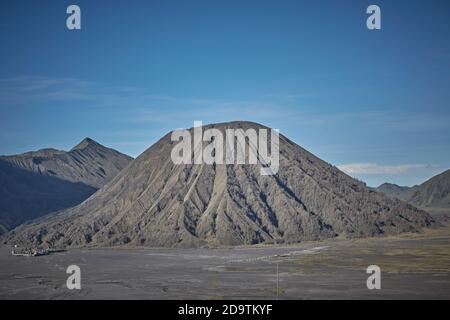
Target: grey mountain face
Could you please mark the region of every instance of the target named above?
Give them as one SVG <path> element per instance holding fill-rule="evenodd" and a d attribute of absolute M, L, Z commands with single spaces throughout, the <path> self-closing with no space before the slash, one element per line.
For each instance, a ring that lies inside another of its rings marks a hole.
<path fill-rule="evenodd" d="M 448 170 L 434 177 L 420 185 L 418 188 L 414 190 L 408 200 L 411 203 L 416 206 L 426 208 L 450 208 L 450 170 Z"/>
<path fill-rule="evenodd" d="M 381 192 L 387 196 L 391 198 L 396 198 L 405 201 L 407 201 L 411 195 L 412 191 L 418 186 L 412 187 L 404 186 L 400 186 L 395 184 L 389 183 L 385 183 L 374 189 L 377 191 Z"/>
<path fill-rule="evenodd" d="M 40 174 L 54 177 L 75 183 L 79 182 L 97 189 L 101 187 L 127 165 L 132 159 L 132 158 L 113 149 L 107 148 L 100 144 L 89 138 L 85 138 L 77 145 L 68 152 L 52 149 L 44 149 L 37 151 L 11 156 L 2 156 L 0 159 L 10 163 L 15 167 Z"/>
<path fill-rule="evenodd" d="M 20 227 L 9 233 L 6 241 L 12 244 L 45 245 L 56 247 L 99 246 L 113 246 L 192 247 L 206 245 L 238 245 L 262 243 L 285 243 L 328 238 L 339 236 L 354 237 L 376 236 L 417 230 L 433 225 L 434 221 L 428 214 L 401 201 L 389 198 L 368 188 L 362 183 L 352 178 L 303 149 L 285 137 L 280 135 L 280 171 L 274 176 L 261 176 L 259 165 L 183 165 L 175 165 L 171 160 L 170 154 L 174 144 L 168 134 L 143 153 L 104 187 L 78 206 L 66 210 L 56 215 Z M 223 132 L 228 128 L 266 128 L 258 124 L 247 122 L 233 122 L 211 125 Z"/>
<path fill-rule="evenodd" d="M 450 209 L 450 170 L 448 170 L 438 175 L 437 175 L 418 186 L 410 187 L 400 187 L 394 184 L 383 184 L 376 189 L 390 197 L 398 198 L 408 202 L 417 207 L 424 208 L 435 208 Z"/>
<path fill-rule="evenodd" d="M 48 213 L 73 206 L 83 201 L 110 180 L 132 160 L 129 156 L 120 153 L 112 149 L 103 146 L 90 139 L 86 138 L 69 152 L 52 149 L 47 149 L 11 156 L 0 156 L 0 234 L 20 224 L 27 220 L 36 218 Z"/>

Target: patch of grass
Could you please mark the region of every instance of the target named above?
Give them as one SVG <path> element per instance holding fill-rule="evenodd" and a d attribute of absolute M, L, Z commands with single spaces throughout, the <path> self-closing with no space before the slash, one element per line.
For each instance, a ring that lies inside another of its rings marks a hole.
<path fill-rule="evenodd" d="M 327 250 L 315 255 L 307 255 L 294 260 L 293 264 L 301 268 L 298 274 L 310 274 L 317 270 L 333 272 L 333 269 L 357 269 L 364 270 L 370 265 L 374 264 L 380 266 L 382 271 L 392 273 L 450 273 L 450 224 L 443 227 L 435 229 L 428 229 L 421 233 L 408 233 L 393 237 L 366 239 L 354 240 L 338 242 Z"/>

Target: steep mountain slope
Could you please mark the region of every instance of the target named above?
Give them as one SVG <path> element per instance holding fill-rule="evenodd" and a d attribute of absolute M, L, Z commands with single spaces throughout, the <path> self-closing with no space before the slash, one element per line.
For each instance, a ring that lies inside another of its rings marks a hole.
<path fill-rule="evenodd" d="M 450 208 L 450 170 L 448 170 L 430 179 L 422 184 L 412 192 L 407 201 L 414 205 L 418 207 L 427 208 Z"/>
<path fill-rule="evenodd" d="M 261 176 L 259 165 L 206 165 L 176 165 L 171 161 L 170 154 L 176 142 L 172 142 L 169 133 L 148 149 L 104 187 L 78 206 L 66 210 L 56 215 L 20 227 L 10 233 L 6 239 L 9 243 L 58 246 L 113 246 L 117 245 L 170 247 L 175 246 L 228 245 L 282 242 L 286 243 L 327 238 L 338 236 L 357 237 L 373 236 L 418 230 L 433 225 L 434 221 L 428 214 L 401 201 L 391 199 L 377 192 L 370 190 L 362 183 L 357 181 L 303 149 L 280 134 L 280 170 L 275 176 Z M 211 125 L 203 129 L 214 127 L 224 132 L 227 128 L 258 129 L 266 127 L 250 122 L 233 122 Z"/>
<path fill-rule="evenodd" d="M 103 146 L 90 139 L 86 138 L 69 152 L 52 149 L 47 149 L 11 156 L 0 156 L 0 234 L 27 220 L 35 218 L 51 212 L 67 208 L 80 203 L 109 181 L 130 162 L 131 158 L 114 150 Z"/>

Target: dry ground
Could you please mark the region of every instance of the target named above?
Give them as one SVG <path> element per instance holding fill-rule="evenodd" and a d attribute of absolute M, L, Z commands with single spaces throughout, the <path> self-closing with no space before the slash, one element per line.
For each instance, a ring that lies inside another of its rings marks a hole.
<path fill-rule="evenodd" d="M 338 239 L 319 242 L 310 242 L 289 246 L 268 246 L 210 249 L 152 249 L 120 250 L 116 249 L 76 250 L 41 257 L 29 258 L 11 256 L 7 247 L 0 248 L 0 299 L 99 299 L 106 298 L 119 299 L 272 299 L 277 297 L 283 299 L 450 299 L 450 223 L 440 228 L 426 230 L 422 233 L 405 234 L 395 237 L 376 238 L 352 240 Z M 64 272 L 69 264 L 78 264 L 82 271 L 82 289 L 70 291 L 64 286 L 68 275 Z M 366 267 L 373 264 L 378 265 L 382 272 L 382 290 L 368 290 L 366 286 Z M 279 286 L 277 295 L 277 263 L 279 270 L 278 278 Z"/>

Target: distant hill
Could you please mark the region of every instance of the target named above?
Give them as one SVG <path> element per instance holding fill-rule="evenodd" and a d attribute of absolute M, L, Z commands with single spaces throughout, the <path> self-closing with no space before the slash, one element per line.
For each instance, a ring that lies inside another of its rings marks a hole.
<path fill-rule="evenodd" d="M 402 187 L 392 184 L 385 183 L 376 188 L 376 190 L 381 192 L 390 197 L 400 199 L 406 201 L 419 208 L 432 209 L 450 209 L 450 170 L 447 171 L 435 176 L 418 186 L 410 187 Z"/>
<path fill-rule="evenodd" d="M 17 155 L 0 157 L 0 234 L 14 227 L 27 220 L 36 218 L 48 213 L 73 206 L 83 201 L 115 176 L 133 159 L 117 151 L 103 146 L 91 139 L 86 138 L 68 152 L 54 149 L 44 149 Z"/>
<path fill-rule="evenodd" d="M 103 188 L 77 206 L 19 227 L 7 234 L 6 243 L 29 245 L 47 245 L 55 247 L 111 246 L 196 247 L 206 245 L 245 245 L 261 243 L 289 243 L 343 236 L 351 238 L 397 234 L 401 232 L 415 231 L 435 224 L 429 214 L 410 205 L 369 189 L 366 185 L 350 177 L 335 167 L 321 160 L 285 137 L 280 135 L 280 167 L 277 174 L 270 176 L 260 175 L 260 164 L 247 165 L 227 164 L 174 164 L 171 160 L 171 152 L 176 142 L 171 141 L 170 132 L 144 152 Z M 216 128 L 225 136 L 226 129 L 269 129 L 261 125 L 250 122 L 231 122 L 209 125 L 203 129 Z"/>
<path fill-rule="evenodd" d="M 389 183 L 385 183 L 374 189 L 376 190 L 383 193 L 389 197 L 407 201 L 411 195 L 411 193 L 415 190 L 417 186 L 413 187 L 404 186 L 400 186 L 395 184 Z"/>

